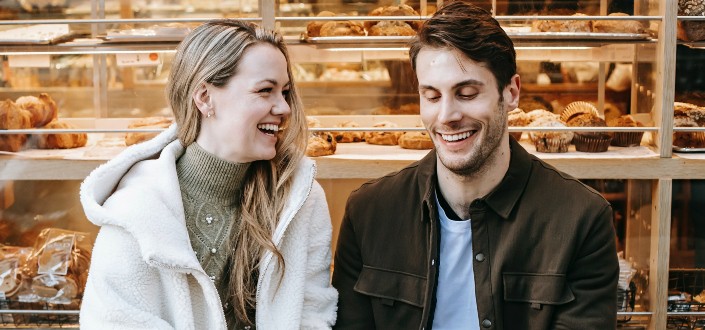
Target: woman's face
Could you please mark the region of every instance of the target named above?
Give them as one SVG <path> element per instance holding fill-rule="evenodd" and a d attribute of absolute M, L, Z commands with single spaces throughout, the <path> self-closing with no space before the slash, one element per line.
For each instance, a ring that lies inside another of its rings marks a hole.
<path fill-rule="evenodd" d="M 254 44 L 246 50 L 238 66 L 238 73 L 232 77 L 225 86 L 217 87 L 209 84 L 205 86 L 207 95 L 203 97 L 207 109 L 200 109 L 203 114 L 200 133 L 196 141 L 203 148 L 221 158 L 232 162 L 245 163 L 261 160 L 271 160 L 276 154 L 275 146 L 279 133 L 279 129 L 291 111 L 285 98 L 290 88 L 286 58 L 280 50 L 269 44 Z M 213 113 L 210 117 L 205 116 L 209 111 Z"/>

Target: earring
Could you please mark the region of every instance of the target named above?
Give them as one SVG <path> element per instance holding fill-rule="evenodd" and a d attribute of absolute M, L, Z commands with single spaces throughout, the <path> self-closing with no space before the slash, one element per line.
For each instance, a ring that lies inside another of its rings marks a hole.
<path fill-rule="evenodd" d="M 210 118 L 215 115 L 214 111 L 213 110 L 209 110 L 207 114 L 207 118 Z"/>

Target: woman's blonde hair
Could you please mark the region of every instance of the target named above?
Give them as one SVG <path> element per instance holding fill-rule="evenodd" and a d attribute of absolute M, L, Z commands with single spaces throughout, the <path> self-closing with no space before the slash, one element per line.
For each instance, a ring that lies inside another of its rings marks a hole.
<path fill-rule="evenodd" d="M 199 133 L 202 116 L 192 98 L 197 87 L 205 83 L 220 87 L 225 86 L 233 76 L 238 75 L 238 66 L 248 48 L 256 44 L 269 44 L 280 50 L 286 58 L 290 89 L 286 100 L 291 109 L 291 114 L 283 124 L 284 130 L 279 133 L 276 149 L 276 156 L 271 160 L 260 160 L 252 163 L 245 178 L 241 208 L 241 220 L 240 229 L 230 242 L 232 254 L 229 272 L 229 291 L 227 299 L 231 301 L 238 321 L 252 325 L 255 320 L 251 320 L 248 311 L 254 309 L 257 287 L 257 273 L 260 260 L 267 250 L 274 254 L 281 267 L 280 280 L 283 276 L 284 258 L 271 239 L 290 191 L 294 174 L 305 152 L 307 129 L 306 120 L 293 78 L 289 56 L 282 37 L 277 33 L 235 19 L 219 19 L 204 23 L 187 36 L 178 47 L 173 61 L 166 93 L 178 127 L 177 135 L 183 145 L 187 146 L 194 142 Z"/>

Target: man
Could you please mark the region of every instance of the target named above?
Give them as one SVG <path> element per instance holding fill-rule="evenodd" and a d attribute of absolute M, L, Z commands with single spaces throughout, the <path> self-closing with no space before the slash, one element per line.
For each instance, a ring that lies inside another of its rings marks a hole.
<path fill-rule="evenodd" d="M 411 62 L 419 81 L 421 117 L 436 147 L 423 159 L 398 172 L 367 183 L 351 194 L 340 231 L 335 259 L 333 284 L 340 292 L 336 329 L 608 329 L 616 327 L 616 301 L 618 269 L 611 207 L 599 194 L 527 153 L 507 132 L 507 112 L 517 107 L 521 80 L 516 73 L 515 52 L 511 40 L 487 11 L 459 1 L 448 4 L 425 23 L 410 49 Z"/>

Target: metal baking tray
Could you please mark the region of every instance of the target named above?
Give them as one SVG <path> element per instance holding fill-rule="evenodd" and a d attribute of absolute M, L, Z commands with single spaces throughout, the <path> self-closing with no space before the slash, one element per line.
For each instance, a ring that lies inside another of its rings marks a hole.
<path fill-rule="evenodd" d="M 152 29 L 143 29 L 121 30 L 108 31 L 108 34 L 97 36 L 106 42 L 115 43 L 133 43 L 156 42 L 180 42 L 191 30 L 187 28 L 156 28 Z"/>
<path fill-rule="evenodd" d="M 6 38 L 0 37 L 0 45 L 47 45 L 58 44 L 64 42 L 69 41 L 80 35 L 76 33 L 68 33 L 66 34 L 58 35 L 50 37 L 28 38 Z"/>
<path fill-rule="evenodd" d="M 508 34 L 512 39 L 523 40 L 604 40 L 646 40 L 650 39 L 650 34 L 619 33 L 610 33 L 588 32 L 509 32 Z"/>
<path fill-rule="evenodd" d="M 705 152 L 705 148 L 693 148 L 685 147 L 673 146 L 673 150 L 674 152 L 689 153 L 703 153 Z"/>
<path fill-rule="evenodd" d="M 332 44 L 339 43 L 343 43 L 347 44 L 352 43 L 398 43 L 402 44 L 407 43 L 414 37 L 410 36 L 343 36 L 321 37 L 308 37 L 304 34 L 301 38 L 302 41 L 310 43 Z"/>

